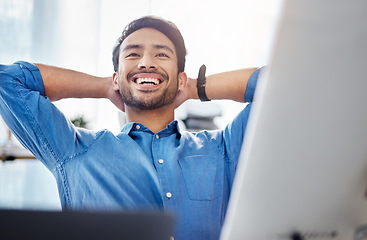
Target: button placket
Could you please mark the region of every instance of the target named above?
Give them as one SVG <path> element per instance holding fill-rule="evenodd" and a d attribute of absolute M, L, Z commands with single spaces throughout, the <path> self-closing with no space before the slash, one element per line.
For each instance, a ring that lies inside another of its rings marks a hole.
<path fill-rule="evenodd" d="M 163 155 L 163 149 L 165 149 L 165 142 L 163 138 L 158 134 L 155 134 L 153 138 L 153 142 L 152 147 L 154 162 L 156 164 L 156 169 L 159 177 L 161 181 L 161 194 L 163 202 L 164 205 L 169 204 L 173 204 L 168 202 L 172 202 L 173 195 L 170 188 L 170 184 L 167 177 L 167 170 L 165 164 L 165 160 Z"/>

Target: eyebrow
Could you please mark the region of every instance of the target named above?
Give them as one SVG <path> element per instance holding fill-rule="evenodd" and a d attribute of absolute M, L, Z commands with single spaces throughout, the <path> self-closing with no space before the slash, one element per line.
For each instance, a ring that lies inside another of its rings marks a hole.
<path fill-rule="evenodd" d="M 126 46 L 121 50 L 124 51 L 131 49 L 142 49 L 144 48 L 143 45 L 139 44 L 131 44 Z M 167 50 L 173 54 L 174 54 L 174 52 L 171 48 L 166 45 L 161 45 L 157 44 L 152 46 L 154 47 L 152 48 L 159 49 L 163 49 Z"/>
<path fill-rule="evenodd" d="M 153 47 L 157 49 L 164 49 L 170 51 L 173 55 L 174 53 L 174 51 L 169 47 L 165 45 L 154 45 Z"/>
<path fill-rule="evenodd" d="M 128 45 L 123 48 L 122 51 L 125 51 L 131 49 L 141 49 L 144 47 L 142 45 L 136 44 L 135 45 L 133 44 L 129 45 Z"/>

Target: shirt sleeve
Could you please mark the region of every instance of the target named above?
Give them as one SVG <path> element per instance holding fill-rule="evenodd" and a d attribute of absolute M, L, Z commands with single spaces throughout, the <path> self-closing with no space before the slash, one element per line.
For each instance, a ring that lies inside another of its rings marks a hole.
<path fill-rule="evenodd" d="M 258 68 L 252 73 L 248 81 L 248 82 L 245 94 L 245 101 L 248 102 L 252 102 L 253 100 L 255 90 L 257 83 L 258 78 L 260 73 L 261 70 L 262 72 L 262 68 Z"/>
<path fill-rule="evenodd" d="M 0 65 L 0 112 L 4 120 L 13 133 L 21 143 L 25 147 L 29 150 L 52 171 L 61 163 L 73 154 L 84 151 L 92 142 L 95 137 L 91 132 L 87 134 L 87 129 L 86 131 L 75 128 L 72 124 L 50 101 L 44 94 L 44 90 L 43 81 L 39 70 L 35 65 L 25 62 L 17 62 L 12 65 Z"/>
<path fill-rule="evenodd" d="M 223 152 L 228 160 L 228 162 L 233 163 L 235 167 L 237 164 L 242 145 L 243 140 L 245 133 L 248 120 L 257 83 L 259 76 L 263 68 L 259 68 L 253 72 L 249 79 L 246 90 L 245 95 L 245 99 L 247 104 L 243 110 L 239 114 L 231 123 L 227 125 L 222 134 L 222 140 Z"/>

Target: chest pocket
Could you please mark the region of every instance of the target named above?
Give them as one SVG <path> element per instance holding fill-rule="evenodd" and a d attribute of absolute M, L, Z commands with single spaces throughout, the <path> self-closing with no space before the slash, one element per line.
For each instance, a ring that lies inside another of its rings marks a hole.
<path fill-rule="evenodd" d="M 189 196 L 190 200 L 213 200 L 223 195 L 224 167 L 224 160 L 218 156 L 214 155 L 197 155 L 191 156 L 179 160 L 179 163 Z"/>

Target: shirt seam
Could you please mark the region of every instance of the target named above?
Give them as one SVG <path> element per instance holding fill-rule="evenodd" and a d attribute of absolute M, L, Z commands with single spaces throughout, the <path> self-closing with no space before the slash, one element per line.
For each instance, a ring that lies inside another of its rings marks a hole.
<path fill-rule="evenodd" d="M 43 132 L 31 111 L 27 103 L 28 102 L 24 100 L 24 96 L 19 92 L 19 86 L 18 86 L 13 82 L 14 89 L 16 89 L 18 97 L 25 108 L 26 112 L 27 110 L 27 115 L 31 121 L 29 121 L 34 128 L 35 133 L 38 133 L 35 135 L 39 135 L 39 139 L 44 146 L 46 146 L 46 150 L 51 153 L 51 155 L 56 163 L 59 163 L 59 160 L 55 153 L 55 152 L 52 147 L 48 142 Z"/>
<path fill-rule="evenodd" d="M 99 139 L 101 137 L 107 132 L 104 131 L 98 131 L 97 134 L 96 138 L 92 141 L 91 142 L 88 146 L 85 147 L 84 150 L 69 156 L 64 157 L 62 163 L 63 161 L 63 165 L 72 159 L 80 156 L 86 154 L 89 150 Z"/>
<path fill-rule="evenodd" d="M 67 179 L 67 174 L 65 170 L 65 164 L 67 164 L 70 160 L 78 157 L 87 153 L 91 147 L 95 144 L 100 137 L 105 134 L 105 131 L 100 131 L 98 136 L 93 140 L 91 144 L 84 148 L 84 150 L 77 153 L 76 154 L 64 157 L 62 161 L 57 165 L 57 167 L 59 170 L 60 174 L 62 178 L 63 185 L 66 201 L 66 205 L 71 208 L 72 208 L 72 195 L 69 190 L 70 189 L 68 180 Z"/>
<path fill-rule="evenodd" d="M 62 160 L 58 157 L 57 157 L 55 152 L 53 148 L 47 140 L 39 124 L 36 120 L 32 112 L 29 107 L 28 103 L 24 100 L 24 96 L 20 93 L 19 86 L 13 80 L 12 84 L 16 92 L 18 97 L 23 105 L 27 114 L 26 113 L 27 119 L 28 117 L 30 121 L 28 121 L 33 128 L 36 135 L 41 142 L 44 147 L 41 148 L 43 148 L 43 152 L 48 153 L 49 153 L 54 162 L 54 168 L 57 172 L 58 167 L 60 169 L 59 171 L 62 178 L 63 186 L 62 184 L 63 190 L 65 195 L 66 203 L 70 205 L 71 199 L 68 189 L 69 189 L 68 184 L 67 178 L 66 178 L 64 169 L 61 165 Z M 19 80 L 17 81 L 23 82 L 18 78 L 22 76 L 19 74 L 15 76 L 13 76 L 13 78 Z M 44 158 L 43 156 L 40 157 Z"/>
<path fill-rule="evenodd" d="M 59 172 L 62 180 L 62 186 L 65 196 L 66 204 L 70 206 L 71 198 L 69 190 L 69 186 L 65 170 L 63 166 L 63 158 L 60 158 L 56 153 L 54 149 L 45 136 L 42 129 L 39 124 L 31 110 L 30 111 L 29 104 L 24 100 L 24 95 L 20 93 L 20 86 L 14 81 L 11 82 L 15 90 L 18 97 L 17 97 L 23 105 L 27 114 L 26 115 L 32 128 L 34 129 L 35 136 L 38 138 L 42 145 L 42 152 L 47 154 L 54 162 L 54 171 Z M 20 78 L 25 75 L 22 68 L 22 74 L 17 74 L 11 75 L 7 73 L 11 78 L 18 81 L 22 84 L 27 88 L 25 84 Z M 41 155 L 40 157 L 45 158 Z M 29 70 L 33 72 L 30 68 Z M 27 89 L 31 91 L 31 89 Z"/>
<path fill-rule="evenodd" d="M 230 164 L 234 164 L 236 162 L 229 160 L 232 159 L 231 153 L 230 151 L 226 151 L 226 147 L 225 134 L 225 130 L 221 130 L 220 133 L 220 135 L 222 139 L 222 141 L 220 142 L 216 139 L 217 146 L 220 153 L 224 158 L 226 163 Z M 225 152 L 227 152 L 228 158 L 225 153 Z"/>

